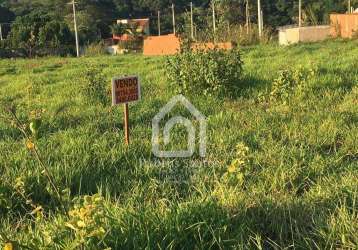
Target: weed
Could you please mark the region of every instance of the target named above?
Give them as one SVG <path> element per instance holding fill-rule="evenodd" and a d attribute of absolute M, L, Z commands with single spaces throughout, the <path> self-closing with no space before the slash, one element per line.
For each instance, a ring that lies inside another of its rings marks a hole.
<path fill-rule="evenodd" d="M 166 72 L 168 79 L 173 87 L 177 92 L 187 94 L 187 93 L 194 94 L 202 93 L 205 95 L 220 95 L 238 87 L 243 71 L 243 64 L 240 52 L 236 49 L 227 51 L 219 48 L 194 51 L 190 49 L 186 49 L 179 54 L 172 57 L 168 57 L 166 63 Z"/>
<path fill-rule="evenodd" d="M 85 51 L 85 55 L 88 56 L 98 56 L 107 54 L 106 47 L 106 45 L 102 42 L 98 42 L 100 43 L 93 43 L 87 46 L 86 45 Z"/>
<path fill-rule="evenodd" d="M 278 76 L 273 82 L 271 90 L 269 94 L 269 98 L 271 102 L 281 102 L 287 104 L 293 96 L 299 96 L 303 95 L 305 91 L 310 91 L 306 88 L 309 88 L 309 82 L 315 74 L 316 71 L 312 68 L 306 69 L 301 66 L 292 69 L 280 71 Z"/>
<path fill-rule="evenodd" d="M 73 230 L 75 234 L 75 239 L 73 243 L 72 243 L 75 248 L 80 247 L 87 246 L 91 244 L 94 239 L 97 243 L 103 241 L 107 231 L 103 227 L 104 222 L 106 219 L 105 210 L 103 206 L 103 198 L 99 195 L 95 195 L 93 196 L 85 196 L 74 201 L 75 204 L 73 209 L 69 211 L 69 221 L 65 222 L 65 226 Z"/>
<path fill-rule="evenodd" d="M 108 94 L 106 85 L 107 81 L 103 73 L 101 68 L 94 65 L 88 65 L 85 69 L 81 74 L 80 87 L 81 85 L 81 92 L 84 98 L 88 104 L 101 104 L 103 105 L 108 104 L 108 99 L 109 101 Z"/>
<path fill-rule="evenodd" d="M 228 179 L 229 183 L 237 184 L 241 187 L 244 183 L 245 179 L 249 175 L 250 171 L 249 160 L 248 152 L 249 154 L 249 149 L 245 144 L 241 143 L 240 143 L 236 145 L 236 153 L 235 158 L 228 167 L 227 172 L 224 176 L 224 177 Z"/>

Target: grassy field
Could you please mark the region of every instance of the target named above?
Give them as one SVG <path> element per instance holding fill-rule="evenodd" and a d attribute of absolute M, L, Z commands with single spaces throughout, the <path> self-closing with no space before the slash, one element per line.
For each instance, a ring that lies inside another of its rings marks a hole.
<path fill-rule="evenodd" d="M 186 96 L 208 118 L 208 154 L 204 160 L 197 155 L 189 159 L 158 159 L 151 152 L 151 119 L 175 94 L 166 80 L 163 64 L 166 58 L 134 55 L 81 58 L 55 58 L 0 60 L 0 99 L 3 107 L 10 103 L 16 106 L 16 114 L 28 131 L 29 118 L 36 112 L 41 112 L 41 124 L 38 137 L 34 143 L 44 164 L 50 171 L 70 213 L 62 212 L 60 205 L 33 152 L 19 130 L 6 120 L 9 114 L 2 112 L 0 123 L 0 247 L 9 241 L 23 249 L 228 249 L 358 249 L 358 41 L 328 41 L 323 43 L 281 47 L 270 45 L 243 48 L 244 74 L 239 90 L 230 97 Z M 89 102 L 80 92 L 80 75 L 89 65 L 103 69 L 109 88 L 112 75 L 138 74 L 142 82 L 142 101 L 130 105 L 131 144 L 127 148 L 123 143 L 122 107 L 114 107 Z M 266 101 L 273 81 L 278 78 L 280 70 L 296 69 L 300 66 L 313 72 L 302 88 L 290 90 L 286 101 Z M 176 146 L 184 145 L 185 134 L 182 128 L 176 128 Z M 239 167 L 231 163 L 241 162 Z M 175 112 L 185 112 L 178 108 Z"/>

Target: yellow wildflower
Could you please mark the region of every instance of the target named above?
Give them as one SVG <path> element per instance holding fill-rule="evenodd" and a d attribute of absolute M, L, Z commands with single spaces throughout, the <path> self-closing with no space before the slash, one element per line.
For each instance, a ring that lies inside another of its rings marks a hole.
<path fill-rule="evenodd" d="M 12 243 L 10 242 L 6 243 L 5 242 L 4 249 L 5 250 L 13 250 L 14 248 Z"/>
<path fill-rule="evenodd" d="M 101 202 L 102 201 L 102 197 L 98 196 L 95 196 L 94 199 L 95 202 Z"/>
<path fill-rule="evenodd" d="M 86 223 L 85 225 L 84 221 L 79 220 L 77 223 L 77 226 L 81 228 L 82 228 L 86 227 Z"/>
<path fill-rule="evenodd" d="M 29 150 L 33 150 L 35 148 L 35 144 L 29 140 L 26 142 L 26 146 Z"/>
<path fill-rule="evenodd" d="M 230 173 L 234 173 L 236 171 L 236 167 L 235 164 L 231 164 L 228 168 L 228 172 Z"/>
<path fill-rule="evenodd" d="M 242 173 L 238 173 L 236 177 L 238 178 L 236 179 L 240 182 L 238 183 L 243 183 L 244 181 L 244 175 Z"/>
<path fill-rule="evenodd" d="M 239 166 L 243 165 L 245 162 L 244 160 L 240 159 L 235 159 L 232 164 Z"/>
<path fill-rule="evenodd" d="M 35 215 L 36 214 L 38 216 L 42 214 L 42 210 L 43 210 L 42 206 L 39 206 L 35 208 L 31 213 L 31 215 Z"/>

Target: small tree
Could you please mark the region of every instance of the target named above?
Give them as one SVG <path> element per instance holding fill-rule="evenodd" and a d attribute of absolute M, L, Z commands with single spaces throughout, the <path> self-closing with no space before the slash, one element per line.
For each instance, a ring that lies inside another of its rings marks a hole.
<path fill-rule="evenodd" d="M 44 26 L 50 20 L 49 16 L 44 13 L 40 12 L 36 12 L 23 16 L 17 17 L 11 27 L 10 40 L 12 47 L 17 48 L 24 49 L 29 57 L 33 57 L 33 52 L 38 45 L 37 39 L 40 31 L 40 28 Z"/>

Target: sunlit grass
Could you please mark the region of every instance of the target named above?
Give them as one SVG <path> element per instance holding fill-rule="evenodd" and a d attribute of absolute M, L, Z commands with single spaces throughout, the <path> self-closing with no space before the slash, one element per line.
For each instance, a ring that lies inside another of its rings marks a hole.
<path fill-rule="evenodd" d="M 91 240 L 86 247 L 97 249 L 109 247 L 113 249 L 160 248 L 189 249 L 228 248 L 265 249 L 269 248 L 326 249 L 334 248 L 353 249 L 358 247 L 358 205 L 357 201 L 358 159 L 358 45 L 357 41 L 329 41 L 321 43 L 281 47 L 271 45 L 243 48 L 244 73 L 242 87 L 233 98 L 197 96 L 186 96 L 208 118 L 208 153 L 206 159 L 199 159 L 197 152 L 192 159 L 156 159 L 151 152 L 151 119 L 175 94 L 169 87 L 163 72 L 164 58 L 135 55 L 82 58 L 53 58 L 0 60 L 0 101 L 16 104 L 18 117 L 28 124 L 30 112 L 36 109 L 45 109 L 38 138 L 35 142 L 61 190 L 68 188 L 73 198 L 100 193 L 104 198 L 100 207 L 106 216 L 98 225 L 98 229 L 106 231 L 103 240 Z M 46 181 L 18 131 L 0 120 L 0 222 L 1 242 L 12 240 L 26 246 L 43 249 L 47 246 L 54 249 L 69 248 L 74 240 L 79 238 L 78 232 L 64 225 L 68 220 L 55 203 Z M 79 76 L 89 62 L 101 67 L 108 81 L 114 76 L 138 74 L 142 82 L 143 100 L 130 106 L 131 146 L 125 147 L 123 135 L 122 108 L 88 104 L 79 91 Z M 318 69 L 303 97 L 294 95 L 287 104 L 277 103 L 267 105 L 257 101 L 260 95 L 269 92 L 272 83 L 282 69 L 295 68 L 299 66 Z M 44 208 L 44 216 L 37 219 L 29 215 L 26 201 L 17 194 L 13 184 L 19 176 L 24 183 L 25 194 Z M 228 177 L 228 168 L 237 158 L 237 144 L 249 147 L 243 164 L 235 167 L 235 176 L 244 171 L 239 180 Z M 180 132 L 174 147 L 186 145 L 186 137 L 181 128 L 175 128 Z"/>

